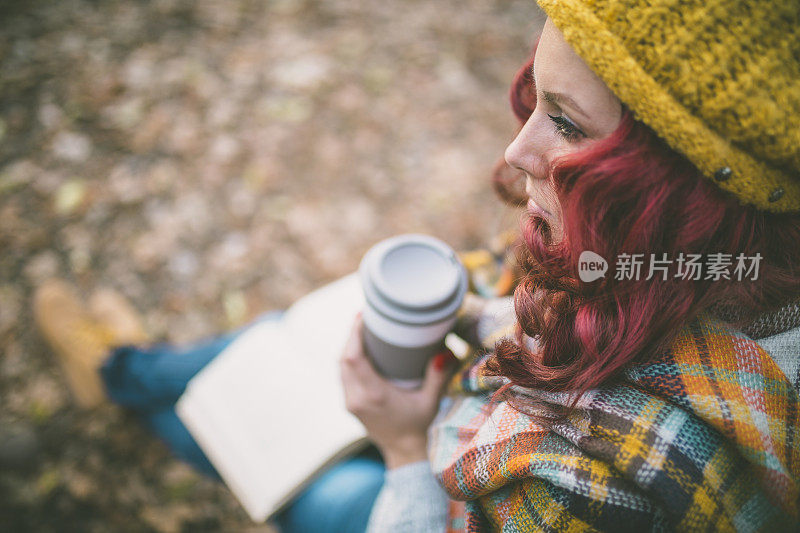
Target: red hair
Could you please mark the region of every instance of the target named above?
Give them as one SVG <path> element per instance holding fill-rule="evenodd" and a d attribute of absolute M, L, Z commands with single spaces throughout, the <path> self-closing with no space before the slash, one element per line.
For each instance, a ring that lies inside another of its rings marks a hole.
<path fill-rule="evenodd" d="M 738 313 L 745 320 L 800 298 L 800 214 L 774 214 L 739 204 L 736 198 L 718 188 L 698 171 L 691 162 L 664 143 L 648 126 L 634 119 L 630 111 L 624 110 L 620 125 L 610 136 L 556 162 L 550 176 L 563 210 L 563 240 L 554 243 L 546 220 L 530 214 L 523 223 L 519 261 L 524 274 L 514 294 L 518 323 L 515 341 L 501 340 L 487 365 L 488 374 L 505 376 L 512 382 L 498 392 L 500 396 L 512 385 L 555 391 L 583 392 L 613 382 L 625 368 L 666 348 L 679 328 L 703 310 L 734 305 L 745 313 Z M 660 274 L 646 281 L 646 264 L 639 279 L 615 280 L 614 267 L 620 254 L 653 254 L 674 260 L 680 254 L 720 253 L 761 257 L 758 280 L 688 280 L 677 278 L 674 262 L 665 281 Z M 517 75 L 512 86 L 511 107 L 523 124 L 536 106 L 531 69 L 532 60 Z M 578 258 L 583 250 L 591 250 L 609 261 L 606 277 L 586 284 L 578 277 Z M 520 206 L 523 197 L 513 171 L 503 164 L 495 170 L 495 186 L 505 200 Z M 525 344 L 527 336 L 539 342 Z"/>

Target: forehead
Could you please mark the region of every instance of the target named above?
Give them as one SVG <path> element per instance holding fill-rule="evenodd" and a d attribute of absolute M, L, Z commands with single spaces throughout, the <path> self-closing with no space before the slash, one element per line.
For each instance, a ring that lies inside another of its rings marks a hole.
<path fill-rule="evenodd" d="M 562 94 L 574 100 L 603 134 L 612 133 L 621 118 L 621 102 L 605 84 L 572 49 L 549 18 L 544 26 L 537 49 L 534 64 L 534 73 L 537 90 Z"/>

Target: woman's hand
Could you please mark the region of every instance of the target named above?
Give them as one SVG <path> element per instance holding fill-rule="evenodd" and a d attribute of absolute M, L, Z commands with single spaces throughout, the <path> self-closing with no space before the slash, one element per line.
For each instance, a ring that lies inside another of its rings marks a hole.
<path fill-rule="evenodd" d="M 423 384 L 420 389 L 410 390 L 399 388 L 377 373 L 364 352 L 362 340 L 363 323 L 360 315 L 356 320 L 349 339 L 340 361 L 341 376 L 344 387 L 346 408 L 363 423 L 371 439 L 382 453 L 388 469 L 427 459 L 427 430 L 436 414 L 443 387 L 450 375 L 453 365 L 447 364 L 456 359 L 449 353 L 442 353 L 433 358 L 427 368 Z"/>

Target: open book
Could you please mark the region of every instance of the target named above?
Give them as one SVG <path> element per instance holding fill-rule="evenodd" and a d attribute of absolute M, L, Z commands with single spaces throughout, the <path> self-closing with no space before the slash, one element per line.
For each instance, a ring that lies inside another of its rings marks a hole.
<path fill-rule="evenodd" d="M 357 313 L 362 309 L 364 301 L 357 275 L 352 274 L 309 294 L 298 301 L 277 321 L 262 321 L 251 326 L 191 380 L 176 407 L 179 416 L 252 519 L 258 522 L 268 519 L 308 485 L 317 475 L 342 458 L 358 452 L 368 444 L 365 430 L 357 418 L 346 410 L 340 377 L 339 360 Z"/>
<path fill-rule="evenodd" d="M 358 275 L 352 274 L 300 298 L 278 321 L 263 321 L 252 325 L 192 379 L 175 407 L 178 415 L 252 519 L 257 522 L 269 519 L 327 468 L 344 458 L 365 448 L 369 442 L 361 422 L 346 410 L 339 368 L 339 360 L 357 314 L 365 304 Z M 447 346 L 459 357 L 466 353 L 466 344 L 452 333 L 446 339 Z"/>

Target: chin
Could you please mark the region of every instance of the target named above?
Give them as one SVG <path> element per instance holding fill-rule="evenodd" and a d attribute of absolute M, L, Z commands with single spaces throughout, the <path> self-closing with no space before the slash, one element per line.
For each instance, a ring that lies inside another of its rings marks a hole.
<path fill-rule="evenodd" d="M 560 242 L 563 234 L 561 222 L 550 215 L 541 212 L 528 210 L 526 219 L 523 224 L 523 230 L 525 234 L 529 235 L 537 233 L 541 235 L 543 242 L 550 245 Z"/>
<path fill-rule="evenodd" d="M 540 235 L 544 242 L 548 242 L 549 243 L 552 232 L 551 225 L 545 216 L 537 212 L 533 212 L 529 210 L 523 224 L 523 234 L 530 236 L 537 234 Z"/>

